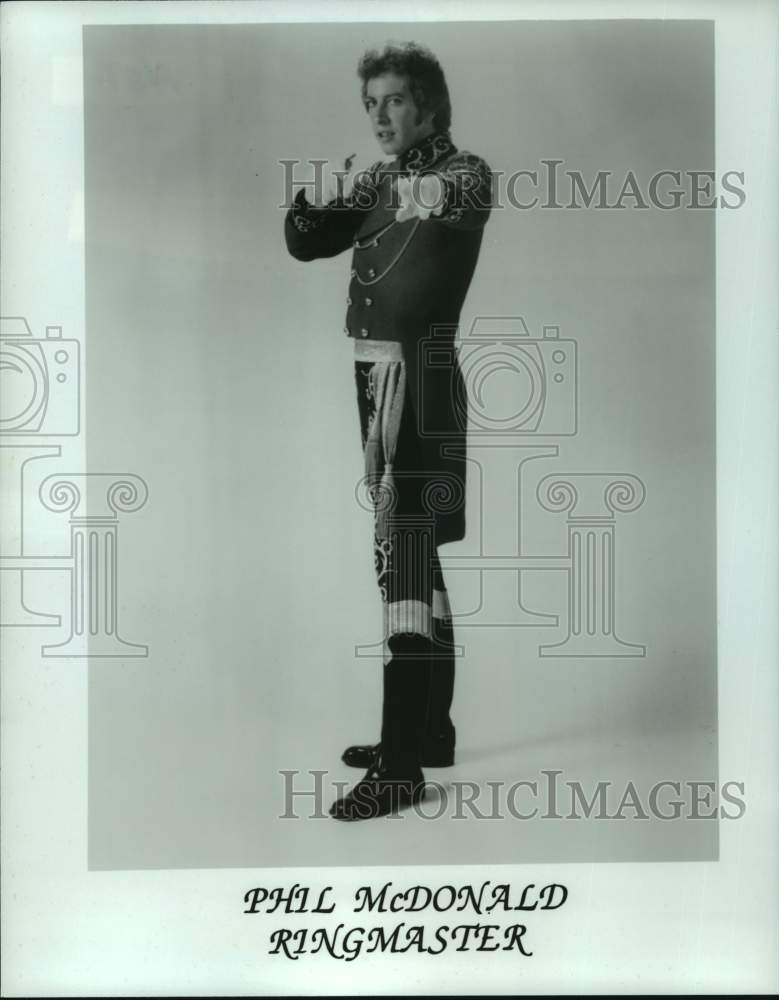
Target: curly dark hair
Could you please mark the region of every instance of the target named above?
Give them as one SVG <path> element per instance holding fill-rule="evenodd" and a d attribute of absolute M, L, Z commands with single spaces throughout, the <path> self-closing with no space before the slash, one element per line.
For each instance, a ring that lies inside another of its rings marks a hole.
<path fill-rule="evenodd" d="M 436 131 L 449 131 L 451 124 L 451 105 L 444 73 L 436 57 L 427 48 L 412 42 L 400 44 L 388 43 L 380 53 L 377 49 L 367 51 L 359 61 L 357 73 L 362 82 L 361 94 L 365 101 L 367 81 L 386 73 L 394 73 L 408 78 L 410 90 L 420 115 L 434 110 L 433 125 Z"/>

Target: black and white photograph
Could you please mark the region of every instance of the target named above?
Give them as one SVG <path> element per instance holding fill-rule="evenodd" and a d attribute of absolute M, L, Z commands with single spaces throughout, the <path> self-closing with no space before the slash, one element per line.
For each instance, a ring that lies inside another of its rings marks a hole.
<path fill-rule="evenodd" d="M 2 450 L 3 996 L 278 995 L 768 992 L 776 989 L 777 554 L 776 49 L 779 12 L 773 4 L 458 4 L 50 3 L 3 4 Z"/>
<path fill-rule="evenodd" d="M 128 606 L 111 637 L 131 643 L 89 663 L 89 858 L 93 868 L 367 864 L 377 855 L 394 864 L 716 860 L 718 823 L 689 821 L 691 811 L 712 812 L 713 795 L 685 784 L 720 780 L 717 769 L 715 442 L 715 213 L 692 205 L 744 198 L 739 176 L 710 177 L 700 167 L 714 163 L 714 37 L 711 22 L 625 22 L 94 27 L 84 28 L 86 318 L 99 334 L 85 361 L 88 405 L 87 466 L 132 469 L 127 489 L 149 497 L 134 516 L 145 528 L 128 555 L 117 531 L 117 587 L 141 595 L 150 613 Z M 321 818 L 348 821 L 398 817 L 359 831 Z M 478 36 L 481 72 L 471 72 Z"/>

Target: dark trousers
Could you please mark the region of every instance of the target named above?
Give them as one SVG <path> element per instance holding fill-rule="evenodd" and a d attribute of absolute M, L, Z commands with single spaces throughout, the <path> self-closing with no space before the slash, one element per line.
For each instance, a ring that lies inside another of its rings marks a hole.
<path fill-rule="evenodd" d="M 374 534 L 375 566 L 384 615 L 384 689 L 382 720 L 382 752 L 387 764 L 401 772 L 418 766 L 420 759 L 434 757 L 433 748 L 455 737 L 450 715 L 454 686 L 454 661 L 451 613 L 434 535 L 434 520 L 424 501 L 432 476 L 423 466 L 413 409 L 406 393 L 394 459 L 392 503 L 382 535 Z M 364 448 L 370 423 L 376 410 L 371 393 L 370 362 L 355 362 L 355 372 L 362 440 Z"/>

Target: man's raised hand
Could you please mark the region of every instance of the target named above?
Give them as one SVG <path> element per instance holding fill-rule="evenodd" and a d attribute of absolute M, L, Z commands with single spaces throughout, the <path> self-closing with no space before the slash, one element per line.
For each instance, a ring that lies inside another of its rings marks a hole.
<path fill-rule="evenodd" d="M 346 157 L 341 167 L 333 167 L 329 162 L 324 164 L 320 196 L 315 196 L 314 206 L 321 208 L 336 201 L 343 201 L 351 196 L 356 177 L 361 172 L 352 168 L 357 154 L 353 153 Z"/>

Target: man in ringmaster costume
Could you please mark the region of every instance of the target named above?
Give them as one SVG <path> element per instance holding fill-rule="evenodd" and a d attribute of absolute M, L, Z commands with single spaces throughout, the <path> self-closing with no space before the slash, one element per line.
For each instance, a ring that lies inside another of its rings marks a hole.
<path fill-rule="evenodd" d="M 358 66 L 363 104 L 385 159 L 355 177 L 347 194 L 342 185 L 331 201 L 311 205 L 301 188 L 285 218 L 286 247 L 295 259 L 309 261 L 353 250 L 344 333 L 354 340 L 355 377 L 368 492 L 374 508 L 374 554 L 385 625 L 382 723 L 379 743 L 346 748 L 342 760 L 367 772 L 329 811 L 335 819 L 352 820 L 381 816 L 424 798 L 423 766 L 444 767 L 454 763 L 455 729 L 449 714 L 455 685 L 451 613 L 436 546 L 464 538 L 467 407 L 465 390 L 454 343 L 460 312 L 473 275 L 492 202 L 492 173 L 482 158 L 456 148 L 450 134 L 451 108 L 444 74 L 436 58 L 425 48 L 410 43 L 365 53 Z"/>

